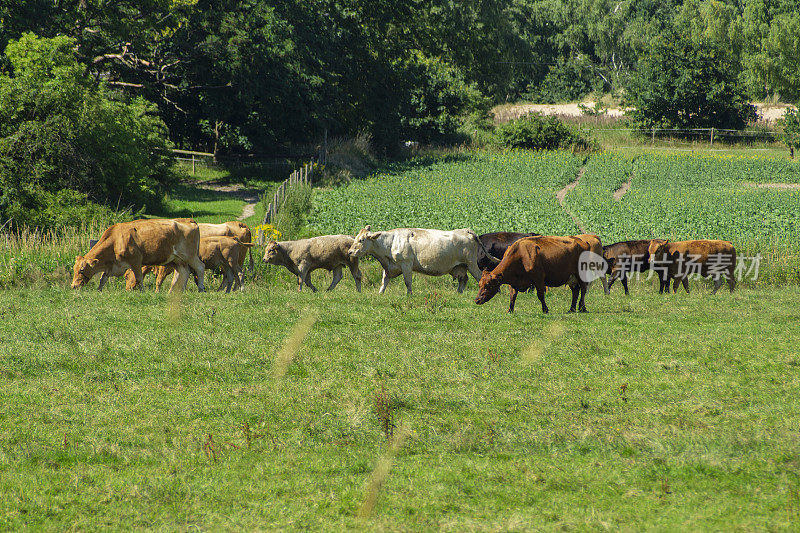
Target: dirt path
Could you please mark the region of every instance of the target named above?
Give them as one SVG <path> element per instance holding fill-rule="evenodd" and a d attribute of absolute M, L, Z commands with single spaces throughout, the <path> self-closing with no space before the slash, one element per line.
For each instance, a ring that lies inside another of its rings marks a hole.
<path fill-rule="evenodd" d="M 518 104 L 506 104 L 497 106 L 491 111 L 497 122 L 505 122 L 535 111 L 545 115 L 559 115 L 569 117 L 579 117 L 584 116 L 578 103 L 556 104 L 541 104 L 522 103 Z M 783 117 L 787 110 L 796 108 L 790 104 L 773 104 L 754 102 L 760 120 L 767 122 L 772 122 Z M 611 107 L 606 110 L 605 117 L 619 118 L 624 115 L 625 109 L 617 107 Z M 594 101 L 587 101 L 582 104 L 592 109 Z"/>
<path fill-rule="evenodd" d="M 621 201 L 622 197 L 627 193 L 631 186 L 635 171 L 631 172 L 631 173 L 627 182 L 623 183 L 621 187 L 613 193 L 614 200 L 618 202 Z"/>
<path fill-rule="evenodd" d="M 568 193 L 578 185 L 585 171 L 586 166 L 582 166 L 579 170 L 575 180 L 556 193 L 560 205 L 571 218 L 581 233 L 586 233 L 584 227 L 574 214 L 566 207 L 564 201 Z"/>
<path fill-rule="evenodd" d="M 224 185 L 213 182 L 207 182 L 196 185 L 200 188 L 226 193 L 235 198 L 245 202 L 242 213 L 236 220 L 242 221 L 254 215 L 256 206 L 260 200 L 258 191 L 254 189 L 246 189 L 242 184 Z"/>

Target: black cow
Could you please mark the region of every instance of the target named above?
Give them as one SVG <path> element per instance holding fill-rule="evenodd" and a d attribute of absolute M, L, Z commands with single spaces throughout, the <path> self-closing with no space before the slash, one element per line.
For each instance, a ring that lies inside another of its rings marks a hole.
<path fill-rule="evenodd" d="M 541 236 L 537 233 L 496 232 L 480 235 L 479 239 L 488 253 L 497 258 L 501 259 L 507 250 L 513 243 L 522 238 L 536 236 Z M 498 263 L 491 258 L 481 249 L 478 253 L 478 267 L 482 270 L 493 270 Z"/>

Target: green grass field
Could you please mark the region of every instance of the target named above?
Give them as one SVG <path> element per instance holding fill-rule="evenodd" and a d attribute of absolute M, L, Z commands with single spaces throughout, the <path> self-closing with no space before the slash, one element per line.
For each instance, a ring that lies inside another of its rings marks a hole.
<path fill-rule="evenodd" d="M 288 276 L 234 295 L 186 293 L 179 302 L 154 293 L 128 294 L 117 288 L 99 294 L 54 288 L 0 291 L 0 493 L 0 529 L 257 529 L 518 530 L 543 529 L 790 530 L 800 526 L 797 498 L 800 490 L 800 374 L 798 288 L 746 290 L 712 296 L 703 288 L 688 296 L 658 296 L 651 285 L 638 284 L 627 299 L 619 291 L 605 298 L 597 285 L 589 292 L 589 314 L 569 315 L 567 289 L 548 292 L 552 315 L 542 315 L 534 295 L 521 295 L 514 316 L 506 313 L 507 293 L 478 308 L 469 294 L 457 295 L 450 281 L 417 279 L 417 296 L 406 298 L 400 283 L 378 298 L 376 269 L 370 266 L 369 285 L 358 295 L 347 277 L 334 293 L 296 293 Z M 386 448 L 380 400 L 388 398 L 394 425 L 409 432 L 380 488 L 371 518 L 358 518 L 372 472 Z M 276 359 L 287 337 L 293 337 L 286 375 L 275 377 Z M 303 315 L 317 318 L 305 339 L 290 333 Z"/>
<path fill-rule="evenodd" d="M 483 306 L 474 305 L 475 281 L 459 296 L 451 279 L 415 276 L 413 298 L 397 279 L 381 297 L 379 265 L 366 260 L 364 292 L 358 294 L 348 273 L 333 293 L 296 292 L 296 281 L 286 270 L 260 264 L 242 294 L 197 293 L 192 287 L 180 297 L 148 292 L 125 293 L 122 281 L 112 281 L 105 292 L 68 290 L 72 261 L 96 227 L 0 240 L 0 419 L 0 529 L 316 530 L 465 531 L 592 530 L 695 530 L 788 531 L 800 529 L 800 334 L 797 190 L 761 190 L 749 183 L 797 182 L 797 163 L 763 158 L 726 161 L 671 154 L 596 154 L 589 158 L 562 153 L 478 153 L 430 157 L 389 165 L 375 175 L 339 188 L 317 190 L 305 233 L 354 232 L 368 222 L 378 229 L 397 226 L 472 227 L 479 232 L 501 229 L 574 233 L 574 217 L 607 240 L 658 230 L 680 238 L 693 229 L 687 215 L 702 208 L 703 231 L 765 253 L 764 278 L 712 296 L 707 282 L 693 282 L 691 294 L 658 295 L 655 280 L 634 282 L 627 298 L 618 286 L 606 297 L 597 283 L 587 295 L 588 314 L 568 314 L 569 290 L 555 287 L 546 294 L 551 315 L 543 315 L 534 294 L 519 295 L 514 315 L 507 314 L 507 289 Z M 226 220 L 234 206 L 188 186 L 171 197 L 170 208 L 203 211 L 207 221 Z M 582 179 L 560 207 L 554 193 L 573 180 L 583 167 Z M 671 206 L 680 215 L 659 226 L 641 226 Z M 619 203 L 610 196 L 627 179 L 633 185 Z M 324 288 L 331 276 L 317 271 L 313 283 Z"/>

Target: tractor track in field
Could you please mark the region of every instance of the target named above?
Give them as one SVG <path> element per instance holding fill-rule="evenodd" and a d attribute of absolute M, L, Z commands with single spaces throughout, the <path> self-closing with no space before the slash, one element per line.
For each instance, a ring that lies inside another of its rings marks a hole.
<path fill-rule="evenodd" d="M 565 199 L 568 193 L 577 187 L 585 172 L 586 165 L 583 165 L 578 171 L 576 179 L 557 192 L 556 194 L 559 204 L 570 217 L 578 229 L 580 233 L 586 233 L 585 229 L 580 220 L 565 206 Z"/>
<path fill-rule="evenodd" d="M 628 181 L 622 184 L 622 186 L 613 193 L 614 200 L 618 202 L 621 201 L 622 197 L 627 193 L 631 186 L 635 173 L 634 169 L 629 176 Z"/>

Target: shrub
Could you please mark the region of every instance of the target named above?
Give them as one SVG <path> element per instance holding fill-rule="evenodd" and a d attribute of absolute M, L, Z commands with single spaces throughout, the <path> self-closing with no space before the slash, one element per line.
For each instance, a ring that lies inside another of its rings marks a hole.
<path fill-rule="evenodd" d="M 11 67 L 9 74 L 0 75 L 0 224 L 12 217 L 17 225 L 49 225 L 72 219 L 83 209 L 88 214 L 96 210 L 87 206 L 87 200 L 113 207 L 156 210 L 173 178 L 164 123 L 155 115 L 155 106 L 140 98 L 127 101 L 96 84 L 74 57 L 75 40 L 62 36 L 48 39 L 27 34 L 7 46 L 6 56 Z"/>
<path fill-rule="evenodd" d="M 794 150 L 800 150 L 800 112 L 795 109 L 788 109 L 783 118 L 778 121 L 779 125 L 781 129 L 780 138 L 789 149 L 792 157 L 794 157 Z"/>
<path fill-rule="evenodd" d="M 593 149 L 595 145 L 594 141 L 564 124 L 556 117 L 542 115 L 538 113 L 531 113 L 523 117 L 499 125 L 496 130 L 497 143 L 504 147 L 511 148 L 543 149 L 548 150 L 563 148 L 564 149 L 584 150 Z"/>

